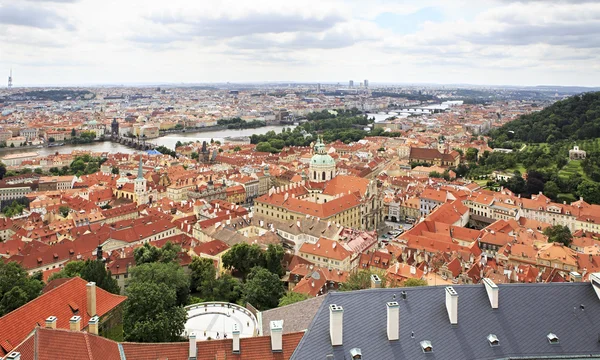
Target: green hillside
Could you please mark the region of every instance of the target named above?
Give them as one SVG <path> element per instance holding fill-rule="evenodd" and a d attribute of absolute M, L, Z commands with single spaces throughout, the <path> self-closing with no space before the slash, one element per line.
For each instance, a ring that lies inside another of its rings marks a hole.
<path fill-rule="evenodd" d="M 541 111 L 523 116 L 503 126 L 490 134 L 497 145 L 507 141 L 533 143 L 551 143 L 562 140 L 579 140 L 600 138 L 600 92 L 594 92 L 574 96 L 557 102 Z"/>

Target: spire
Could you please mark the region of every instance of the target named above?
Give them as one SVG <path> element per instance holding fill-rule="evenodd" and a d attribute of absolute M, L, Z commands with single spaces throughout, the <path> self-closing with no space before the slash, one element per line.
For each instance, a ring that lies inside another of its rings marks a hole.
<path fill-rule="evenodd" d="M 142 155 L 140 155 L 139 165 L 138 170 L 138 174 L 137 179 L 143 179 L 143 175 L 142 160 Z"/>

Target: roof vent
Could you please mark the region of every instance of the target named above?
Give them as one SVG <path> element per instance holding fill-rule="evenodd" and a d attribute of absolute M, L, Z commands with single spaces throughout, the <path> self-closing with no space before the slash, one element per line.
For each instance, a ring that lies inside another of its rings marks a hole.
<path fill-rule="evenodd" d="M 429 353 L 433 352 L 431 341 L 427 340 L 423 340 L 425 341 L 421 341 L 420 344 L 421 348 L 424 353 Z"/>
<path fill-rule="evenodd" d="M 350 350 L 351 359 L 354 360 L 358 360 L 362 359 L 362 353 L 360 348 L 354 348 Z"/>
<path fill-rule="evenodd" d="M 496 335 L 494 334 L 489 334 L 487 337 L 488 343 L 489 341 L 490 346 L 499 346 L 499 341 Z"/>
<path fill-rule="evenodd" d="M 559 342 L 559 338 L 553 333 L 549 333 L 547 336 L 548 342 L 551 344 L 558 344 Z"/>

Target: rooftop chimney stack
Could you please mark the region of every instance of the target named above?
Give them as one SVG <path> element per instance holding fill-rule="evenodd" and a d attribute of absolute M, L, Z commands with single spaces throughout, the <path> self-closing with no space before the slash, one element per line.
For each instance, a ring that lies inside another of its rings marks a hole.
<path fill-rule="evenodd" d="M 575 271 L 571 271 L 570 274 L 571 283 L 572 282 L 581 282 L 582 280 L 582 276 L 579 272 Z M 592 257 L 591 254 L 590 257 Z"/>
<path fill-rule="evenodd" d="M 492 280 L 488 278 L 484 278 L 483 281 L 488 296 L 490 301 L 491 306 L 493 309 L 497 309 L 498 307 L 499 288 L 498 287 Z"/>
<path fill-rule="evenodd" d="M 371 280 L 371 288 L 380 288 L 381 286 L 381 280 L 378 275 L 374 274 L 372 274 L 370 278 Z"/>
<path fill-rule="evenodd" d="M 234 322 L 232 331 L 233 345 L 232 352 L 235 354 L 240 354 L 240 332 L 239 327 L 237 323 L 235 323 Z"/>
<path fill-rule="evenodd" d="M 79 332 L 81 329 L 81 316 L 78 316 L 76 315 L 70 318 L 70 330 Z"/>
<path fill-rule="evenodd" d="M 270 321 L 270 328 L 271 342 L 272 352 L 283 352 L 282 336 L 283 324 L 283 320 Z"/>
<path fill-rule="evenodd" d="M 86 284 L 87 296 L 87 311 L 89 316 L 93 316 L 97 315 L 96 310 L 96 283 L 94 282 L 90 282 Z"/>
<path fill-rule="evenodd" d="M 450 323 L 454 325 L 458 323 L 458 295 L 456 291 L 450 286 L 445 288 L 446 294 L 446 306 L 448 314 L 450 321 Z"/>
<path fill-rule="evenodd" d="M 332 304 L 329 306 L 330 310 L 330 332 L 331 342 L 332 346 L 342 345 L 343 335 L 343 308 L 335 304 Z"/>
<path fill-rule="evenodd" d="M 13 351 L 6 356 L 6 360 L 20 360 L 21 358 L 21 354 L 19 352 Z"/>
<path fill-rule="evenodd" d="M 45 321 L 45 327 L 49 329 L 56 329 L 57 323 L 57 317 L 55 316 L 49 316 Z"/>
<path fill-rule="evenodd" d="M 99 317 L 97 316 L 91 317 L 88 323 L 88 332 L 95 335 L 98 335 Z"/>
<path fill-rule="evenodd" d="M 192 333 L 189 334 L 189 358 L 190 360 L 194 359 L 195 360 L 197 356 L 197 349 L 196 334 L 192 332 Z"/>
<path fill-rule="evenodd" d="M 599 299 L 600 297 L 600 273 L 593 273 L 589 275 L 589 277 L 590 281 Z"/>
<path fill-rule="evenodd" d="M 388 340 L 392 341 L 393 340 L 399 340 L 399 306 L 398 302 L 388 302 L 386 308 L 387 306 L 387 332 Z"/>

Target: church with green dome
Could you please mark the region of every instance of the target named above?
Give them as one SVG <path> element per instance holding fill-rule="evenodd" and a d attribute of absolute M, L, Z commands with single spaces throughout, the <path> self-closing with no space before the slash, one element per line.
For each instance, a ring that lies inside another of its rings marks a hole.
<path fill-rule="evenodd" d="M 336 166 L 335 161 L 327 152 L 324 144 L 321 138 L 318 138 L 316 143 L 313 148 L 314 150 L 314 154 L 310 160 L 309 171 L 309 175 L 310 181 L 315 182 L 323 182 L 328 181 L 334 178 L 336 174 Z"/>

